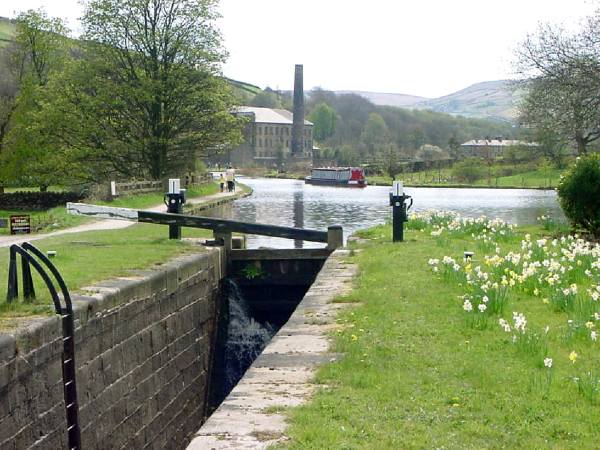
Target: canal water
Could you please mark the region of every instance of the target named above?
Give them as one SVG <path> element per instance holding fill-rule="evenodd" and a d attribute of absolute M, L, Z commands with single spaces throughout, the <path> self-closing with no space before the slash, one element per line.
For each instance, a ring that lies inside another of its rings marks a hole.
<path fill-rule="evenodd" d="M 253 178 L 240 177 L 240 181 L 253 189 L 253 195 L 236 201 L 230 211 L 223 215 L 236 220 L 325 230 L 329 225 L 343 225 L 345 239 L 355 231 L 385 222 L 392 215 L 388 197 L 390 186 L 370 186 L 364 189 L 307 185 L 300 180 Z M 497 217 L 515 224 L 533 224 L 540 215 L 547 214 L 562 220 L 563 216 L 557 201 L 556 192 L 526 189 L 465 189 L 443 188 L 406 188 L 406 193 L 414 198 L 413 211 L 423 211 L 432 209 L 457 212 L 465 216 L 476 217 L 483 215 L 493 218 Z M 270 247 L 275 248 L 289 248 L 298 247 L 300 243 L 284 239 L 248 235 L 248 248 Z M 321 247 L 321 244 L 305 242 L 304 247 Z"/>

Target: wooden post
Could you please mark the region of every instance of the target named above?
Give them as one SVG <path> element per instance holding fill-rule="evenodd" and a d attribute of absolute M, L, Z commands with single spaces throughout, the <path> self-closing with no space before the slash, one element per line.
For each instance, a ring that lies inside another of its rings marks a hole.
<path fill-rule="evenodd" d="M 232 232 L 214 231 L 213 234 L 215 240 L 221 240 L 223 241 L 223 245 L 226 251 L 229 252 L 232 248 Z"/>
<path fill-rule="evenodd" d="M 338 248 L 343 247 L 343 229 L 340 225 L 328 226 L 327 237 L 327 248 L 333 250 Z"/>

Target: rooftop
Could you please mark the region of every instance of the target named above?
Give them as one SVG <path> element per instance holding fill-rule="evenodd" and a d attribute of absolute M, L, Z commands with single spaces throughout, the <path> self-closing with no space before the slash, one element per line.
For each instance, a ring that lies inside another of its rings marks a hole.
<path fill-rule="evenodd" d="M 528 142 L 519 140 L 503 139 L 474 139 L 461 144 L 461 146 L 514 146 L 518 145 L 529 146 L 537 146 L 538 144 L 534 142 Z"/>
<path fill-rule="evenodd" d="M 247 115 L 254 114 L 254 123 L 284 124 L 293 124 L 293 114 L 289 111 L 282 109 L 276 109 L 245 106 L 240 106 L 235 109 L 236 114 Z M 305 125 L 313 125 L 310 121 L 304 120 Z"/>

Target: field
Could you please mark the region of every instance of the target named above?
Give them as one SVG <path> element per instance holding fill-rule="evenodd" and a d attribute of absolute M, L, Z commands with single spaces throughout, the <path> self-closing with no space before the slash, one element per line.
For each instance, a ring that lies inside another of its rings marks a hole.
<path fill-rule="evenodd" d="M 508 176 L 493 175 L 500 172 L 501 166 L 496 166 L 492 168 L 492 176 L 483 178 L 472 183 L 461 182 L 452 176 L 451 169 L 447 168 L 429 170 L 412 173 L 406 173 L 397 175 L 395 179 L 404 181 L 405 185 L 414 186 L 459 186 L 515 188 L 552 188 L 557 186 L 560 176 L 561 171 L 553 168 L 534 170 L 527 171 Z M 387 176 L 368 176 L 367 178 L 370 184 L 383 185 L 391 185 L 392 179 Z"/>
<path fill-rule="evenodd" d="M 597 448 L 597 409 L 599 404 L 600 356 L 596 331 L 599 325 L 598 283 L 600 262 L 598 249 L 574 238 L 560 238 L 556 227 L 549 218 L 540 226 L 516 230 L 500 222 L 455 220 L 451 217 L 421 217 L 409 222 L 405 242 L 392 244 L 390 226 L 380 226 L 363 233 L 351 260 L 359 264 L 360 272 L 354 292 L 338 301 L 355 303 L 355 307 L 341 313 L 333 350 L 346 354 L 343 359 L 323 366 L 316 376 L 322 387 L 309 404 L 289 410 L 289 448 Z M 472 260 L 463 261 L 463 251 L 476 252 Z"/>

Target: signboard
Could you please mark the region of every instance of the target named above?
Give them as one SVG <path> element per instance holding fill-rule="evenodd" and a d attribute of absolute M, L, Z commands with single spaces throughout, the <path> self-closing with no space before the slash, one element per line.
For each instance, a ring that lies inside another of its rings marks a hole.
<path fill-rule="evenodd" d="M 10 217 L 10 232 L 12 235 L 19 234 L 31 234 L 31 219 L 29 215 L 14 215 Z"/>

